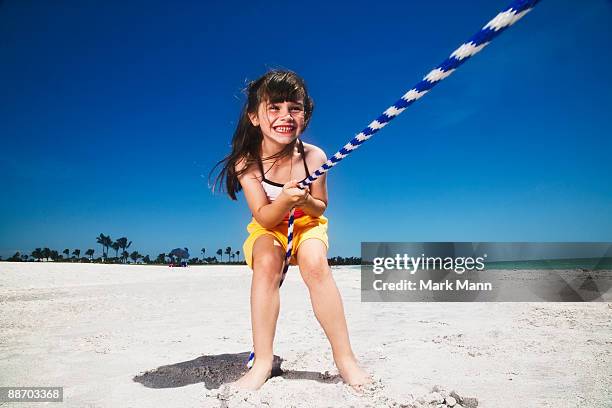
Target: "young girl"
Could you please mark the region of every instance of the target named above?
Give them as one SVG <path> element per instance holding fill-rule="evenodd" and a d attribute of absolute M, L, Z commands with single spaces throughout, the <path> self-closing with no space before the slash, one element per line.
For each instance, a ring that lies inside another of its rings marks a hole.
<path fill-rule="evenodd" d="M 317 179 L 310 187 L 303 190 L 297 187 L 298 181 L 304 179 L 327 160 L 324 152 L 316 146 L 302 142 L 299 137 L 306 128 L 312 116 L 313 102 L 308 94 L 304 81 L 291 71 L 271 71 L 247 86 L 248 96 L 233 137 L 231 153 L 219 163 L 223 165 L 215 184 L 225 184 L 226 192 L 235 201 L 237 191 L 243 190 L 253 218 L 247 227 L 249 235 L 244 243 L 243 252 L 247 263 L 253 270 L 251 289 L 251 319 L 255 358 L 253 367 L 233 385 L 252 390 L 260 388 L 271 375 L 273 356 L 273 344 L 280 303 L 279 288 L 287 242 L 288 217 L 291 209 L 296 206 L 291 264 L 299 265 L 300 273 L 309 291 L 313 310 L 331 345 L 335 363 L 344 382 L 356 387 L 370 382 L 370 378 L 359 366 L 351 348 L 341 297 L 327 263 L 327 218 L 323 216 L 328 200 L 325 175 Z"/>

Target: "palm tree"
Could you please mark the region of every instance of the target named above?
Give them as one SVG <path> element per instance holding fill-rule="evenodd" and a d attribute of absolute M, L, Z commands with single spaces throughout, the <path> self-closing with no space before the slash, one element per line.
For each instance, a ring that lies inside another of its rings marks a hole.
<path fill-rule="evenodd" d="M 92 259 L 95 251 L 93 250 L 95 249 L 89 249 L 85 252 L 85 256 L 86 255 L 90 257 L 90 262 Z"/>
<path fill-rule="evenodd" d="M 203 254 L 202 260 L 204 260 L 205 252 L 206 252 L 205 248 L 202 248 L 201 250 L 202 256 Z"/>
<path fill-rule="evenodd" d="M 103 261 L 108 255 L 108 249 L 110 245 L 111 245 L 113 241 L 109 235 L 105 235 L 101 233 L 99 237 L 96 238 L 96 242 L 102 245 L 103 252 L 102 255 Z"/>
<path fill-rule="evenodd" d="M 233 263 L 235 257 L 236 257 L 235 253 L 233 253 L 232 252 L 231 257 Z"/>
<path fill-rule="evenodd" d="M 21 258 L 23 261 L 27 261 L 28 260 L 28 256 L 27 254 L 23 254 L 22 256 L 21 254 Z"/>
<path fill-rule="evenodd" d="M 136 263 L 139 258 L 142 258 L 142 255 L 137 252 L 139 251 L 134 251 L 130 254 L 130 258 Z"/>
<path fill-rule="evenodd" d="M 226 247 L 225 254 L 229 255 L 228 256 L 228 263 L 230 259 L 231 249 L 231 247 L 227 246 L 229 247 Z"/>
<path fill-rule="evenodd" d="M 240 262 L 240 251 L 238 250 L 237 249 L 236 254 L 238 258 L 238 262 Z"/>
<path fill-rule="evenodd" d="M 75 249 L 72 254 L 74 256 L 78 259 L 80 259 L 80 249 Z"/>
<path fill-rule="evenodd" d="M 31 255 L 34 259 L 35 257 L 37 261 L 39 261 L 43 258 L 42 253 L 42 252 L 41 248 L 37 248 L 33 251 L 32 251 Z"/>
<path fill-rule="evenodd" d="M 220 256 L 221 258 L 221 262 L 222 260 L 222 256 L 223 252 L 222 249 L 218 249 L 216 253 L 216 255 Z"/>
<path fill-rule="evenodd" d="M 51 250 L 49 248 L 45 247 L 42 251 L 41 253 L 43 258 L 44 258 L 48 261 L 51 255 Z"/>
<path fill-rule="evenodd" d="M 8 258 L 8 261 L 11 262 L 21 262 L 21 256 L 20 252 L 16 252 L 12 257 Z"/>
<path fill-rule="evenodd" d="M 129 258 L 129 253 L 127 251 L 123 251 L 122 254 L 122 259 L 124 263 L 127 262 L 128 256 Z"/>
<path fill-rule="evenodd" d="M 127 251 L 126 251 L 131 245 L 132 241 L 129 241 L 129 244 L 127 237 L 121 237 L 116 241 L 119 245 L 119 246 L 123 251 L 123 253 L 127 253 Z M 127 256 L 124 256 L 125 261 L 127 261 Z"/>
<path fill-rule="evenodd" d="M 157 263 L 164 264 L 166 261 L 166 254 L 164 253 L 160 253 L 157 257 L 155 261 Z"/>
<path fill-rule="evenodd" d="M 66 250 L 65 248 L 62 252 L 66 255 L 66 259 L 68 259 L 70 252 L 70 250 L 66 248 Z"/>
<path fill-rule="evenodd" d="M 106 259 L 108 256 L 108 252 L 109 248 L 113 241 L 110 236 L 111 235 L 107 235 L 104 240 L 106 251 Z"/>
<path fill-rule="evenodd" d="M 96 242 L 102 246 L 102 257 L 104 258 L 105 239 L 105 235 L 101 233 L 100 234 L 96 239 Z"/>
<path fill-rule="evenodd" d="M 120 245 L 118 241 L 116 241 L 111 244 L 111 248 L 115 250 L 116 251 L 116 255 L 115 258 L 118 258 L 118 250 L 120 249 Z"/>

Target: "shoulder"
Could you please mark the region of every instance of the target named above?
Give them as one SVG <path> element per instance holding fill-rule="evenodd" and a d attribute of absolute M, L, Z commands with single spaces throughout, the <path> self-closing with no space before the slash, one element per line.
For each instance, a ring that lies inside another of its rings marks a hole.
<path fill-rule="evenodd" d="M 327 161 L 327 157 L 324 151 L 320 148 L 312 144 L 306 143 L 304 141 L 304 151 L 308 164 L 313 163 L 318 167 Z"/>
<path fill-rule="evenodd" d="M 243 158 L 238 159 L 235 164 L 234 169 L 237 175 L 238 179 L 251 178 L 256 177 L 256 173 L 258 170 L 256 163 L 250 161 L 245 157 L 241 157 Z"/>

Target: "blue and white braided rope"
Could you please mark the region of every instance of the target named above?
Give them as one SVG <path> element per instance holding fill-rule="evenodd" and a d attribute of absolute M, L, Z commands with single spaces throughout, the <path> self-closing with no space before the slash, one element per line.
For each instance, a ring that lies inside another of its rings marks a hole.
<path fill-rule="evenodd" d="M 521 18 L 533 8 L 541 0 L 516 0 L 491 20 L 478 32 L 458 48 L 445 60 L 430 72 L 426 76 L 345 145 L 320 167 L 305 179 L 298 183 L 299 188 L 307 187 L 350 154 L 401 113 L 409 106 L 424 95 L 442 80 L 448 77 L 461 65 L 474 55 L 480 51 L 502 32 Z M 283 279 L 288 268 L 288 262 L 291 256 L 293 232 L 294 210 L 292 210 L 289 218 L 288 241 Z"/>
<path fill-rule="evenodd" d="M 408 107 L 423 96 L 442 80 L 451 75 L 454 71 L 471 57 L 479 52 L 496 37 L 528 13 L 540 0 L 516 0 L 498 14 L 466 42 L 462 44 L 446 59 L 431 71 L 419 82 L 352 139 L 321 166 L 305 179 L 298 183 L 298 187 L 304 189 L 354 151 Z M 288 242 L 284 267 L 280 283 L 282 285 L 288 268 L 292 250 L 294 215 L 295 209 L 292 208 L 288 223 Z M 251 367 L 255 356 L 252 352 L 247 365 Z"/>

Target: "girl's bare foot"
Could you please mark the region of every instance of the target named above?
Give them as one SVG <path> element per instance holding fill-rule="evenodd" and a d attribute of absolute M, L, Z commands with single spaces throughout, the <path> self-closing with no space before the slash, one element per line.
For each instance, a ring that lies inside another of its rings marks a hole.
<path fill-rule="evenodd" d="M 256 359 L 254 364 L 250 370 L 239 379 L 231 384 L 237 388 L 241 389 L 252 390 L 257 390 L 271 377 L 272 365 L 272 360 L 268 363 L 261 360 Z"/>
<path fill-rule="evenodd" d="M 335 362 L 340 374 L 344 381 L 346 383 L 357 390 L 366 385 L 372 383 L 372 379 L 359 365 L 357 361 L 354 357 L 347 357 L 349 358 L 337 359 Z"/>

